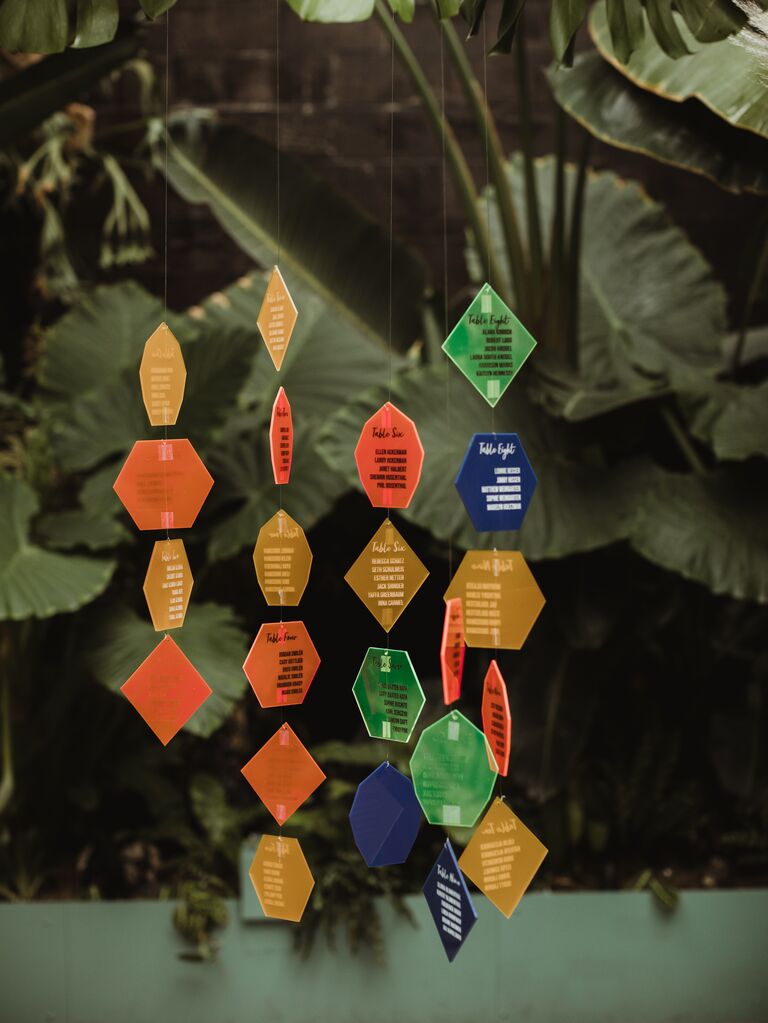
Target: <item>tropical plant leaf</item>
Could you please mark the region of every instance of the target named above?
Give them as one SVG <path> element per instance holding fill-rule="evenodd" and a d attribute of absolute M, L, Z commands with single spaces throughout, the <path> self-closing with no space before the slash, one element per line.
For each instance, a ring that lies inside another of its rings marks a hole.
<path fill-rule="evenodd" d="M 768 495 L 747 470 L 721 470 L 708 476 L 659 474 L 644 494 L 632 525 L 630 543 L 643 557 L 665 568 L 705 585 L 715 594 L 726 594 L 738 599 L 768 602 L 768 539 L 764 528 L 768 513 Z"/>
<path fill-rule="evenodd" d="M 383 230 L 351 203 L 308 172 L 303 165 L 283 155 L 281 159 L 280 264 L 291 292 L 299 281 L 325 300 L 326 305 L 382 339 L 389 338 L 389 292 L 380 283 L 388 278 L 390 262 L 389 240 Z M 174 125 L 169 150 L 169 179 L 174 188 L 189 202 L 206 204 L 239 246 L 263 267 L 272 266 L 277 249 L 276 152 L 272 145 L 234 126 L 223 125 L 196 117 Z M 410 250 L 395 242 L 393 261 L 392 342 L 403 349 L 419 336 L 421 324 L 420 311 L 427 284 L 426 267 Z"/>
<path fill-rule="evenodd" d="M 176 4 L 177 0 L 140 0 L 141 6 L 147 17 L 153 20 L 172 8 Z"/>
<path fill-rule="evenodd" d="M 690 53 L 673 16 L 672 3 L 668 0 L 646 0 L 645 7 L 650 27 L 658 43 L 668 56 L 675 59 Z"/>
<path fill-rule="evenodd" d="M 0 619 L 46 618 L 59 613 L 73 611 L 88 603 L 104 591 L 110 580 L 116 564 L 112 561 L 49 552 L 32 543 L 29 533 L 30 522 L 39 509 L 37 495 L 24 481 L 8 476 L 0 476 Z"/>
<path fill-rule="evenodd" d="M 700 174 L 731 191 L 768 192 L 768 140 L 732 127 L 696 100 L 676 104 L 638 87 L 594 51 L 578 56 L 571 71 L 549 70 L 549 79 L 557 102 L 584 127 L 600 140 Z"/>
<path fill-rule="evenodd" d="M 371 17 L 374 7 L 374 0 L 287 0 L 288 5 L 302 20 L 329 23 L 346 23 L 366 20 Z"/>
<path fill-rule="evenodd" d="M 586 16 L 587 8 L 587 0 L 551 0 L 549 16 L 549 34 L 556 62 L 560 64 L 564 61 L 577 31 Z"/>
<path fill-rule="evenodd" d="M 36 127 L 67 103 L 76 99 L 111 72 L 131 59 L 137 51 L 140 41 L 137 34 L 125 33 L 110 43 L 95 49 L 80 51 L 71 50 L 61 54 L 57 54 L 35 63 L 18 73 L 11 75 L 0 82 L 0 146 L 6 146 L 18 140 Z"/>
<path fill-rule="evenodd" d="M 214 692 L 184 727 L 195 736 L 208 737 L 227 719 L 246 688 L 247 682 L 242 666 L 247 650 L 247 638 L 230 608 L 212 603 L 190 605 L 183 628 L 174 631 L 173 638 Z M 140 618 L 132 611 L 124 607 L 110 610 L 94 627 L 92 648 L 87 660 L 96 681 L 116 692 L 154 648 L 162 637 L 154 631 L 150 621 Z"/>
<path fill-rule="evenodd" d="M 76 48 L 86 48 L 110 42 L 116 34 L 119 22 L 119 13 L 118 0 L 78 0 L 77 7 L 76 36 L 72 45 Z"/>
<path fill-rule="evenodd" d="M 755 386 L 724 383 L 716 383 L 703 400 L 692 399 L 693 413 L 689 413 L 692 432 L 710 446 L 719 460 L 741 461 L 754 456 L 768 457 L 768 381 Z"/>
<path fill-rule="evenodd" d="M 716 114 L 735 127 L 748 130 L 764 137 L 768 136 L 768 104 L 765 99 L 765 39 L 749 25 L 722 41 L 702 44 L 694 38 L 680 15 L 672 15 L 690 54 L 674 59 L 667 55 L 655 40 L 651 32 L 646 33 L 643 41 L 628 59 L 623 59 L 612 45 L 605 2 L 600 0 L 592 9 L 589 21 L 590 32 L 597 47 L 606 59 L 638 86 L 676 102 L 695 97 Z"/>
<path fill-rule="evenodd" d="M 110 548 L 132 537 L 123 524 L 109 514 L 95 514 L 85 509 L 78 508 L 52 513 L 41 517 L 37 525 L 37 530 L 49 546 L 59 550 L 70 550 L 84 546 L 90 550 L 102 550 Z"/>
<path fill-rule="evenodd" d="M 745 11 L 729 0 L 675 0 L 676 5 L 690 31 L 699 42 L 708 43 L 724 40 L 744 27 L 748 20 Z"/>
<path fill-rule="evenodd" d="M 626 61 L 637 48 L 644 37 L 645 29 L 642 7 L 636 0 L 605 0 L 607 19 L 612 45 L 620 60 Z"/>
<path fill-rule="evenodd" d="M 69 38 L 69 24 L 66 0 L 0 0 L 0 46 L 13 52 L 50 53 L 58 52 L 66 48 Z"/>

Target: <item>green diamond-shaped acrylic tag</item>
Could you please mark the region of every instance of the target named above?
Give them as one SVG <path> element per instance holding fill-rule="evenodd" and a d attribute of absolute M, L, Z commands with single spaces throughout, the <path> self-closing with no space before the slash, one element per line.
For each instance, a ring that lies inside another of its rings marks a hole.
<path fill-rule="evenodd" d="M 425 702 L 425 697 L 407 651 L 373 648 L 368 649 L 353 686 L 353 692 L 369 734 L 373 738 L 404 742 L 408 741 Z"/>
<path fill-rule="evenodd" d="M 536 345 L 536 341 L 490 285 L 486 283 L 481 288 L 442 346 L 443 350 L 491 406 L 495 406 Z"/>

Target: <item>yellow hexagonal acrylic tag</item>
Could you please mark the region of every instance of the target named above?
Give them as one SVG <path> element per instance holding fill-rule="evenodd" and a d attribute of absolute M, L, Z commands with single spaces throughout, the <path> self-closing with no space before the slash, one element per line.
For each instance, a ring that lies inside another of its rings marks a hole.
<path fill-rule="evenodd" d="M 272 270 L 257 320 L 258 327 L 276 370 L 280 369 L 298 317 L 298 312 L 279 269 L 276 265 Z"/>
<path fill-rule="evenodd" d="M 183 541 L 179 539 L 166 540 L 155 542 L 145 579 L 143 589 L 155 631 L 166 631 L 183 626 L 193 584 L 193 580 Z"/>
<path fill-rule="evenodd" d="M 167 324 L 163 321 L 146 341 L 139 372 L 143 400 L 151 426 L 175 425 L 183 401 L 186 378 L 186 369 L 180 345 Z"/>
<path fill-rule="evenodd" d="M 517 551 L 473 550 L 467 552 L 444 595 L 445 599 L 461 598 L 464 615 L 465 643 L 469 647 L 502 648 L 520 650 L 545 603 L 544 597 L 521 552 Z"/>
<path fill-rule="evenodd" d="M 259 585 L 269 606 L 294 606 L 299 604 L 308 581 L 312 560 L 312 554 L 302 527 L 285 512 L 280 510 L 260 530 L 253 554 L 253 559 Z"/>
<path fill-rule="evenodd" d="M 344 577 L 346 581 L 384 629 L 389 631 L 430 573 L 387 517 Z"/>
<path fill-rule="evenodd" d="M 547 849 L 513 812 L 502 798 L 496 798 L 481 821 L 459 860 L 460 869 L 507 918 L 512 914 L 547 854 Z"/>
<path fill-rule="evenodd" d="M 249 870 L 249 876 L 265 916 L 295 922 L 300 921 L 314 885 L 314 880 L 297 839 L 263 834 Z"/>

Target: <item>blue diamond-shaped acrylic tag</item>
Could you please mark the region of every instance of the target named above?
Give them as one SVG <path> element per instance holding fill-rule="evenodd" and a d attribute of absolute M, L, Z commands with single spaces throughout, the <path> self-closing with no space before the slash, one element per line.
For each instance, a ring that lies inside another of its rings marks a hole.
<path fill-rule="evenodd" d="M 475 433 L 472 438 L 455 481 L 455 485 L 477 532 L 515 531 L 520 529 L 537 484 L 537 480 L 517 433 Z"/>
<path fill-rule="evenodd" d="M 411 780 L 388 763 L 383 763 L 358 786 L 349 814 L 354 840 L 368 867 L 379 867 L 405 863 L 415 842 L 422 820 L 421 807 L 416 798 Z"/>
<path fill-rule="evenodd" d="M 450 840 L 447 839 L 423 887 L 423 892 L 448 959 L 452 962 L 462 946 L 477 919 L 477 914 L 453 850 Z"/>

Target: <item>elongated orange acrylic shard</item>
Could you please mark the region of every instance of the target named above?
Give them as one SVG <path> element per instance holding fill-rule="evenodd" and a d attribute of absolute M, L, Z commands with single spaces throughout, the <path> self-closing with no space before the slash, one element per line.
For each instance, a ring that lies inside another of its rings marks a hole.
<path fill-rule="evenodd" d="M 244 671 L 261 706 L 266 708 L 300 704 L 304 699 L 320 663 L 320 659 L 304 624 L 299 621 L 262 624 L 243 666 Z"/>
<path fill-rule="evenodd" d="M 283 485 L 289 482 L 292 462 L 293 438 L 292 412 L 284 388 L 280 387 L 273 405 L 270 429 L 270 449 L 274 480 L 277 485 Z"/>
<path fill-rule="evenodd" d="M 153 625 L 156 631 L 166 631 L 183 626 L 193 584 L 193 580 L 183 541 L 179 539 L 168 540 L 157 541 L 154 545 L 143 588 Z"/>
<path fill-rule="evenodd" d="M 146 342 L 139 371 L 143 400 L 151 426 L 175 425 L 183 401 L 186 378 L 186 369 L 180 345 L 167 324 L 162 322 Z"/>
<path fill-rule="evenodd" d="M 459 860 L 461 870 L 507 918 L 511 915 L 536 874 L 547 853 L 547 849 L 513 812 L 503 799 L 496 798 L 476 829 Z"/>
<path fill-rule="evenodd" d="M 300 922 L 314 885 L 314 880 L 297 839 L 284 836 L 262 835 L 249 871 L 249 876 L 265 916 L 293 922 Z"/>
<path fill-rule="evenodd" d="M 279 269 L 276 265 L 272 270 L 257 320 L 258 327 L 276 370 L 280 369 L 297 320 L 298 312 Z"/>
<path fill-rule="evenodd" d="M 373 507 L 404 508 L 409 505 L 420 479 L 424 458 L 424 451 L 414 422 L 390 402 L 386 402 L 364 425 L 355 449 L 355 460 L 362 485 Z"/>
<path fill-rule="evenodd" d="M 150 654 L 122 686 L 121 691 L 165 746 L 200 707 L 211 694 L 210 688 L 170 636 L 165 636 Z"/>
<path fill-rule="evenodd" d="M 288 724 L 283 724 L 277 731 L 242 769 L 242 774 L 279 824 L 283 825 L 325 779 L 325 775 Z"/>
<path fill-rule="evenodd" d="M 445 599 L 459 598 L 462 602 L 465 642 L 468 647 L 520 649 L 544 606 L 545 600 L 523 556 L 520 551 L 472 550 L 466 552 L 458 569 L 444 594 Z"/>
<path fill-rule="evenodd" d="M 463 618 L 461 599 L 453 598 L 445 601 L 445 614 L 440 653 L 440 657 L 444 702 L 448 705 L 458 700 L 460 695 L 465 653 Z"/>
<path fill-rule="evenodd" d="M 499 774 L 505 777 L 508 773 L 511 744 L 511 732 L 512 724 L 506 685 L 496 662 L 492 660 L 485 677 L 483 690 L 482 709 L 483 730 L 493 753 Z"/>
<path fill-rule="evenodd" d="M 213 484 L 213 480 L 188 439 L 136 441 L 115 482 L 113 489 L 140 530 L 180 529 L 192 526 Z"/>
<path fill-rule="evenodd" d="M 312 554 L 302 527 L 285 512 L 280 509 L 260 530 L 253 554 L 253 559 L 258 583 L 269 606 L 293 606 L 298 605 L 308 582 L 312 560 Z"/>
<path fill-rule="evenodd" d="M 429 572 L 388 518 L 376 532 L 344 577 L 346 581 L 384 629 L 390 629 L 428 576 Z"/>

